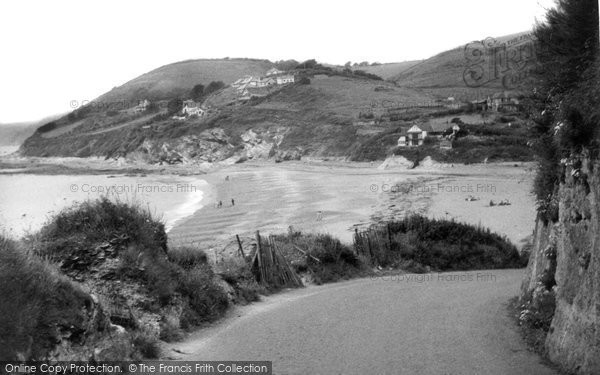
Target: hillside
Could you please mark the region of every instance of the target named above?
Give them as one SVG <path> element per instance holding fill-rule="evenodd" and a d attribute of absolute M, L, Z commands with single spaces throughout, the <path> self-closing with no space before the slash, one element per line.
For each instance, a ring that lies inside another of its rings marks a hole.
<path fill-rule="evenodd" d="M 206 84 L 212 81 L 222 81 L 228 84 L 245 75 L 262 75 L 274 65 L 267 60 L 245 59 L 235 59 L 205 59 L 184 61 L 166 65 L 144 74 L 118 87 L 99 97 L 96 101 L 106 103 L 111 103 L 121 101 L 133 101 L 146 98 L 155 100 L 168 98 L 187 92 L 196 84 Z"/>
<path fill-rule="evenodd" d="M 462 79 L 465 66 L 463 49 L 456 48 L 421 62 L 412 61 L 344 69 L 309 60 L 299 65 L 294 61 L 274 63 L 267 60 L 237 59 L 189 60 L 164 66 L 136 78 L 98 98 L 95 102 L 102 105 L 88 105 L 42 127 L 24 143 L 20 152 L 27 156 L 99 156 L 109 158 L 131 158 L 150 163 L 192 163 L 237 162 L 255 158 L 286 160 L 304 157 L 334 157 L 355 160 L 382 160 L 393 153 L 400 135 L 414 124 L 443 126 L 462 114 L 474 110 L 466 104 L 475 98 L 501 91 L 503 86 L 494 82 L 483 89 L 468 87 Z M 475 138 L 461 143 L 462 149 L 474 151 L 469 156 L 436 152 L 438 159 L 450 162 L 454 160 L 468 161 L 530 159 L 530 151 L 526 151 L 527 130 L 514 128 L 497 131 L 489 128 L 482 136 L 499 138 Z M 206 113 L 201 116 L 173 116 L 178 110 L 172 111 L 174 99 L 191 99 L 191 89 L 199 83 L 205 86 L 214 81 L 222 81 L 227 85 L 200 98 Z M 230 84 L 247 75 L 262 76 L 275 65 L 295 76 L 295 83 L 281 84 L 238 90 Z M 522 123 L 515 117 L 500 121 L 501 115 L 482 116 L 463 120 L 467 124 Z M 517 150 L 507 152 L 497 149 L 512 138 L 516 131 Z M 139 112 L 135 107 L 141 99 L 149 99 L 153 106 Z M 521 34 L 499 38 L 500 42 L 510 43 Z M 380 78 L 396 74 L 391 82 Z M 414 160 L 424 157 L 409 153 Z M 450 96 L 455 97 L 455 101 L 445 100 Z"/>
<path fill-rule="evenodd" d="M 484 97 L 492 93 L 505 89 L 512 89 L 513 84 L 504 85 L 501 73 L 496 77 L 491 77 L 489 55 L 485 55 L 485 61 L 482 81 L 476 83 L 468 77 L 468 68 L 473 64 L 466 58 L 473 59 L 474 54 L 480 51 L 484 51 L 481 44 L 470 44 L 471 48 L 467 48 L 466 44 L 443 52 L 416 64 L 388 79 L 399 86 L 434 90 L 443 95 L 473 100 L 479 97 Z M 507 46 L 508 54 L 519 51 L 517 47 L 531 41 L 527 36 L 529 32 L 522 32 L 495 38 L 495 46 Z M 526 57 L 524 53 L 523 61 L 518 61 L 518 67 L 516 57 L 508 57 L 514 60 L 508 68 L 508 73 L 518 73 L 517 71 L 525 71 L 531 66 L 525 61 Z M 498 65 L 502 70 L 507 69 L 506 63 L 498 59 Z M 488 80 L 488 83 L 480 84 Z M 479 51 L 474 51 L 475 47 Z"/>
<path fill-rule="evenodd" d="M 377 75 L 385 80 L 390 79 L 400 74 L 410 68 L 422 62 L 422 60 L 414 60 L 412 61 L 407 61 L 392 63 L 386 63 L 353 68 L 355 70 L 362 70 L 368 73 Z"/>

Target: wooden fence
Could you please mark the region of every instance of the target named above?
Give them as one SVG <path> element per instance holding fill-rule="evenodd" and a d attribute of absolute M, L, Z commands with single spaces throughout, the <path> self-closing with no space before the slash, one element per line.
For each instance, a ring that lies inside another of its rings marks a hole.
<path fill-rule="evenodd" d="M 354 241 L 354 248 L 357 255 L 362 256 L 370 263 L 374 265 L 378 265 L 385 264 L 391 253 L 391 246 L 392 242 L 389 224 L 386 225 L 374 226 L 364 231 L 359 231 L 355 228 Z"/>
<path fill-rule="evenodd" d="M 294 288 L 303 286 L 302 281 L 290 267 L 286 260 L 278 250 L 275 242 L 272 236 L 269 236 L 266 241 L 261 237 L 258 230 L 256 236 L 257 247 L 251 262 L 251 269 L 257 281 L 265 286 L 280 288 L 283 287 L 290 287 Z M 240 251 L 242 251 L 240 243 Z"/>

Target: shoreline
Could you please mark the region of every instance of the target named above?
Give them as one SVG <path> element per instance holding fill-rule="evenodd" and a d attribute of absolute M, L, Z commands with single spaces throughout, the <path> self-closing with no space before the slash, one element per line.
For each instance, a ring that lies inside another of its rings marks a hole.
<path fill-rule="evenodd" d="M 47 176 L 118 175 L 135 178 L 157 176 L 196 177 L 206 181 L 201 199 L 191 203 L 193 196 L 186 199 L 181 217 L 167 223 L 170 245 L 197 246 L 212 253 L 227 253 L 227 247 L 236 234 L 249 237 L 257 230 L 268 233 L 286 233 L 290 226 L 301 231 L 332 234 L 344 242 L 351 243 L 353 228 L 364 228 L 371 224 L 402 217 L 409 213 L 419 213 L 433 218 L 458 220 L 477 225 L 483 225 L 507 237 L 517 246 L 533 231 L 535 203 L 529 195 L 535 163 L 511 162 L 463 165 L 438 164 L 407 169 L 401 166 L 381 168 L 382 161 L 376 163 L 315 159 L 277 163 L 273 161 L 257 160 L 238 164 L 214 165 L 209 169 L 201 171 L 198 165 L 154 166 L 125 163 L 121 164 L 96 158 L 14 158 L 8 163 L 0 156 L 0 176 L 33 175 Z M 484 192 L 472 194 L 466 191 L 447 192 L 442 189 L 438 191 L 418 191 L 422 186 L 441 184 L 460 184 L 495 184 L 497 193 Z M 487 202 L 507 199 L 515 204 L 505 207 L 488 207 Z M 494 216 L 510 215 L 518 219 L 502 226 Z M 465 201 L 469 195 L 478 195 L 478 201 Z M 223 208 L 215 208 L 215 202 L 223 201 Z M 1 170 L 8 165 L 15 173 Z M 76 163 L 65 165 L 75 159 Z M 392 187 L 401 191 L 391 191 Z M 235 206 L 230 203 L 233 197 Z"/>

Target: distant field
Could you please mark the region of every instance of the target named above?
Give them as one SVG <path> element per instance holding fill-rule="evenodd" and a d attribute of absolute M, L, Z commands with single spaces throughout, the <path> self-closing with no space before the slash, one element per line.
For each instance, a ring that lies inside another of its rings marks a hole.
<path fill-rule="evenodd" d="M 310 107 L 324 111 L 329 111 L 358 120 L 358 113 L 372 110 L 376 112 L 383 111 L 385 106 L 403 105 L 434 102 L 435 97 L 417 90 L 406 88 L 400 88 L 386 82 L 347 78 L 348 77 L 318 75 L 313 78 L 310 85 L 283 92 L 271 98 L 263 104 L 256 107 L 275 106 L 278 102 L 280 106 L 286 105 L 289 110 L 299 110 L 306 107 Z"/>

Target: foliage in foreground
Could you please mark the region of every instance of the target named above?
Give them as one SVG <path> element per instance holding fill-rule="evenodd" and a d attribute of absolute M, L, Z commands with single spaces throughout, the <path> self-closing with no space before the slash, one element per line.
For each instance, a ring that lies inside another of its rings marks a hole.
<path fill-rule="evenodd" d="M 388 223 L 391 238 L 384 238 L 382 232 L 377 232 L 380 237 L 378 242 L 385 243 L 391 240 L 391 251 L 381 260 L 382 266 L 388 266 L 397 267 L 409 261 L 412 269 L 424 271 L 428 268 L 438 271 L 445 271 L 483 269 L 514 268 L 525 267 L 527 260 L 521 257 L 516 247 L 505 238 L 485 228 L 448 220 L 431 219 L 418 215 L 407 217 L 400 221 L 395 221 Z"/>
<path fill-rule="evenodd" d="M 290 261 L 296 272 L 310 274 L 315 283 L 319 284 L 333 282 L 367 275 L 369 271 L 365 263 L 358 258 L 351 247 L 343 244 L 337 239 L 328 234 L 308 234 L 295 231 L 291 229 L 288 234 L 275 236 L 275 240 L 286 259 Z M 299 248 L 311 256 L 307 256 L 298 250 Z"/>
<path fill-rule="evenodd" d="M 89 282 L 101 291 L 108 287 L 111 302 L 117 305 L 135 295 L 138 284 L 149 299 L 130 301 L 136 308 L 143 312 L 157 313 L 171 305 L 182 302 L 181 328 L 186 328 L 219 318 L 228 306 L 227 296 L 216 280 L 215 275 L 204 253 L 198 249 L 185 248 L 167 249 L 165 226 L 142 207 L 104 198 L 94 201 L 88 201 L 64 210 L 51 220 L 30 243 L 38 254 L 60 264 L 62 271 L 76 280 Z M 114 284 L 116 279 L 122 284 L 121 290 Z M 131 328 L 137 328 L 134 321 Z"/>
<path fill-rule="evenodd" d="M 17 353 L 26 358 L 37 358 L 47 352 L 57 340 L 58 330 L 62 327 L 70 327 L 81 322 L 81 312 L 83 307 L 90 304 L 90 297 L 65 277 L 59 274 L 55 267 L 25 249 L 18 247 L 15 243 L 0 236 L 0 359 L 7 360 L 17 358 Z"/>

